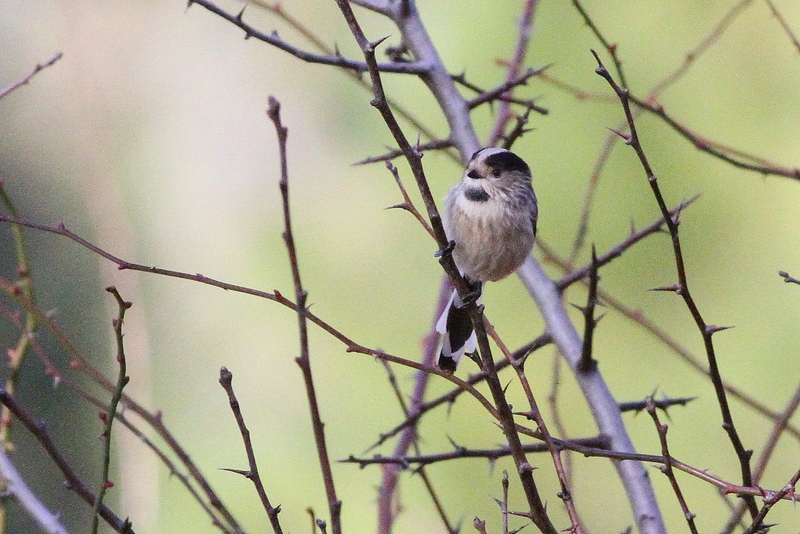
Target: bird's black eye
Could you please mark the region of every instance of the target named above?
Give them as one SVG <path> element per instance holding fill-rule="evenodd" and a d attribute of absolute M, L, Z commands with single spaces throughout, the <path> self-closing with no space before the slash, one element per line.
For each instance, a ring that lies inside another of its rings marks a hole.
<path fill-rule="evenodd" d="M 479 179 L 484 178 L 477 172 L 479 171 L 472 169 L 474 170 L 470 170 L 467 174 L 468 177 L 475 179 Z"/>
<path fill-rule="evenodd" d="M 495 178 L 499 178 L 501 173 L 502 172 L 498 169 L 492 169 L 491 171 L 491 175 Z"/>

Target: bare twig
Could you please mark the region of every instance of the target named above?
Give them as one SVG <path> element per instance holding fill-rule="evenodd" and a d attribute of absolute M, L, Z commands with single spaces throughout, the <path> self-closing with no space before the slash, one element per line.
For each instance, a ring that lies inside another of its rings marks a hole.
<path fill-rule="evenodd" d="M 369 458 L 351 456 L 339 462 L 358 464 L 361 468 L 375 464 L 395 464 L 407 468 L 413 465 L 423 466 L 446 461 L 468 458 L 483 458 L 493 461 L 503 457 L 511 456 L 511 449 L 507 445 L 493 449 L 471 449 L 464 447 L 456 447 L 453 451 L 433 454 L 410 456 L 388 456 L 376 455 Z M 600 435 L 599 437 L 583 438 L 571 440 L 562 440 L 553 438 L 553 442 L 559 450 L 578 450 L 582 452 L 588 449 L 602 449 L 608 447 L 608 440 Z M 541 442 L 537 443 L 528 443 L 521 445 L 526 453 L 545 453 L 550 451 L 546 443 Z"/>
<path fill-rule="evenodd" d="M 387 432 L 381 435 L 379 440 L 366 450 L 371 450 L 381 445 L 389 439 L 395 436 L 410 425 L 414 425 L 422 415 L 435 408 L 443 405 L 453 403 L 461 394 L 465 392 L 461 387 L 457 387 L 446 393 L 428 401 L 423 402 L 420 406 L 418 414 L 411 414 L 402 422 Z M 526 358 L 534 351 L 551 343 L 551 338 L 548 334 L 544 334 L 533 341 L 525 345 L 513 353 L 514 359 L 519 359 Z M 470 376 L 465 383 L 472 386 L 485 380 L 485 375 L 481 372 Z M 504 358 L 495 363 L 495 369 L 497 373 L 510 365 L 510 361 Z M 452 292 L 452 287 L 446 292 L 448 296 Z"/>
<path fill-rule="evenodd" d="M 753 520 L 751 524 L 742 534 L 756 534 L 764 531 L 764 519 L 771 509 L 776 503 L 790 495 L 792 500 L 796 502 L 794 496 L 795 488 L 800 478 L 800 470 L 798 470 L 781 490 L 774 492 L 768 492 L 765 499 L 764 504 L 757 515 Z"/>
<path fill-rule="evenodd" d="M 524 64 L 533 29 L 533 21 L 538 4 L 538 0 L 526 0 L 520 20 L 516 47 L 513 55 L 507 66 L 506 77 L 507 82 L 514 80 Z M 507 124 L 512 117 L 508 101 L 500 101 L 497 110 L 495 124 L 487 142 L 487 146 L 494 146 L 503 136 Z"/>
<path fill-rule="evenodd" d="M 789 275 L 787 272 L 783 271 L 779 271 L 779 275 L 784 278 L 784 282 L 789 283 L 800 284 L 800 280 L 797 279 Z"/>
<path fill-rule="evenodd" d="M 151 413 L 124 392 L 121 399 L 127 409 L 139 415 L 161 438 L 189 472 L 191 477 L 199 486 L 201 492 L 205 494 L 209 504 L 201 503 L 206 510 L 214 509 L 229 526 L 220 521 L 216 514 L 210 514 L 214 523 L 227 533 L 232 532 L 238 534 L 243 532 L 235 519 L 184 448 L 180 445 L 168 428 L 164 425 L 161 412 Z M 52 335 L 70 359 L 70 368 L 84 374 L 107 391 L 113 394 L 116 386 L 87 360 L 70 339 L 59 327 L 53 319 L 23 294 L 16 289 L 13 283 L 0 278 L 0 289 L 22 306 L 28 312 L 34 315 L 39 324 Z M 68 383 L 74 390 L 78 391 L 50 362 L 46 362 L 45 370 L 47 374 Z M 96 403 L 96 405 L 107 408 L 104 403 Z M 89 396 L 82 394 L 88 401 Z M 14 397 L 6 392 L 9 397 Z"/>
<path fill-rule="evenodd" d="M 694 519 L 695 515 L 689 509 L 682 491 L 679 485 L 673 469 L 673 460 L 669 452 L 667 437 L 668 426 L 660 422 L 656 406 L 651 395 L 646 398 L 647 411 L 653 420 L 659 436 L 664 461 L 662 471 L 668 478 L 692 534 L 698 534 Z"/>
<path fill-rule="evenodd" d="M 800 387 L 799 385 L 794 394 L 783 411 L 774 420 L 773 428 L 761 452 L 753 470 L 753 478 L 755 484 L 759 482 L 771 458 L 780 437 L 787 428 L 788 422 L 795 413 L 800 405 Z M 735 505 L 726 526 L 721 530 L 721 534 L 730 534 L 740 522 L 745 511 L 746 507 L 742 501 Z"/>
<path fill-rule="evenodd" d="M 228 395 L 229 403 L 241 435 L 248 460 L 249 467 L 248 471 L 229 470 L 243 475 L 252 481 L 263 507 L 270 521 L 274 534 L 282 534 L 282 530 L 278 516 L 281 510 L 280 505 L 273 507 L 270 502 L 260 476 L 254 451 L 250 437 L 250 433 L 244 420 L 240 405 L 232 385 L 233 374 L 223 366 L 220 370 L 220 383 Z"/>
<path fill-rule="evenodd" d="M 597 289 L 599 278 L 598 270 L 599 268 L 595 247 L 593 245 L 591 267 L 589 275 L 589 290 L 586 306 L 581 310 L 584 316 L 585 326 L 581 358 L 577 366 L 578 371 L 583 372 L 597 365 L 592 355 L 593 345 L 593 336 L 596 325 L 599 319 L 596 319 L 594 314 L 595 308 L 598 303 L 597 298 Z"/>
<path fill-rule="evenodd" d="M 604 66 L 596 52 L 592 51 L 598 64 L 597 73 L 607 81 L 619 98 L 628 122 L 630 136 L 626 141 L 634 150 L 642 166 L 671 236 L 672 244 L 679 281 L 675 290 L 683 299 L 702 336 L 709 364 L 710 375 L 721 411 L 724 429 L 728 435 L 740 464 L 742 478 L 744 486 L 752 486 L 752 477 L 749 462 L 752 452 L 745 449 L 737 432 L 728 403 L 726 394 L 716 358 L 712 336 L 721 329 L 705 322 L 689 290 L 688 283 L 678 231 L 678 224 L 672 217 L 667 207 L 656 178 L 642 147 L 631 111 L 628 91 L 617 84 Z M 751 514 L 754 518 L 758 512 L 754 499 L 749 495 L 743 497 L 747 503 Z"/>
<path fill-rule="evenodd" d="M 109 287 L 105 289 L 113 295 L 118 305 L 118 316 L 113 322 L 117 351 L 116 358 L 119 370 L 116 385 L 110 402 L 108 411 L 101 414 L 105 425 L 103 433 L 103 458 L 101 483 L 94 502 L 91 532 L 96 534 L 99 526 L 99 513 L 106 491 L 113 486 L 109 479 L 109 475 L 111 455 L 111 441 L 113 425 L 123 393 L 124 388 L 129 380 L 123 340 L 123 323 L 126 311 L 133 303 L 124 301 L 115 287 Z"/>
<path fill-rule="evenodd" d="M 771 0 L 765 0 L 767 4 L 772 12 L 774 17 L 776 18 L 784 31 L 790 39 L 795 48 L 800 52 L 800 42 L 784 18 Z"/>
<path fill-rule="evenodd" d="M 46 68 L 51 66 L 62 58 L 63 54 L 59 51 L 49 60 L 43 63 L 37 64 L 32 71 L 32 72 L 23 78 L 9 85 L 4 88 L 0 89 L 0 100 L 13 91 L 24 85 L 28 84 L 34 76 Z"/>
<path fill-rule="evenodd" d="M 433 231 L 428 223 L 416 208 L 408 194 L 406 189 L 401 180 L 398 169 L 389 161 L 386 161 L 386 167 L 392 174 L 403 198 L 403 203 L 392 206 L 386 209 L 402 209 L 412 214 L 429 235 L 433 237 Z"/>
<path fill-rule="evenodd" d="M 209 0 L 188 0 L 189 5 L 196 4 L 200 5 L 208 10 L 238 27 L 244 31 L 246 39 L 253 38 L 276 47 L 292 55 L 305 62 L 329 65 L 365 73 L 367 69 L 366 63 L 347 59 L 338 54 L 330 55 L 321 55 L 307 52 L 285 42 L 275 33 L 270 35 L 260 31 L 243 21 L 243 11 L 237 14 L 227 12 Z M 402 73 L 419 75 L 425 73 L 429 70 L 429 66 L 419 62 L 403 62 L 379 63 L 378 68 L 384 72 Z"/>
<path fill-rule="evenodd" d="M 328 502 L 332 534 L 341 534 L 341 510 L 342 504 L 337 495 L 327 448 L 323 423 L 321 417 L 311 368 L 307 326 L 306 304 L 307 294 L 302 285 L 297 255 L 292 230 L 289 199 L 287 144 L 287 128 L 282 124 L 280 114 L 280 104 L 274 97 L 270 97 L 268 115 L 274 124 L 278 136 L 281 167 L 280 187 L 282 198 L 285 230 L 283 235 L 289 256 L 296 297 L 300 350 L 300 355 L 295 360 L 301 369 L 304 379 L 320 466 Z"/>
<path fill-rule="evenodd" d="M 355 163 L 354 165 L 362 165 L 370 163 L 383 162 L 395 159 L 404 155 L 402 150 L 398 149 L 392 149 L 382 155 L 369 157 Z M 448 140 L 435 140 L 425 143 L 417 143 L 416 150 L 422 153 L 433 150 L 442 150 L 454 147 L 452 141 Z"/>
<path fill-rule="evenodd" d="M 385 492 L 393 497 L 394 491 L 386 492 L 387 486 L 396 484 L 400 469 L 395 465 L 388 464 L 384 466 L 382 485 L 379 491 L 378 503 L 379 507 L 389 507 L 379 513 L 379 517 L 385 517 L 390 525 L 394 515 L 393 499 L 384 497 Z M 414 472 L 422 478 L 423 483 L 442 522 L 448 533 L 457 534 L 459 528 L 454 526 L 449 518 L 426 470 L 421 466 Z M 417 456 L 421 455 L 417 437 L 416 427 L 410 426 L 405 429 L 403 436 L 399 439 L 394 452 L 394 456 L 402 456 L 408 450 L 409 442 Z M 420 394 L 425 392 L 428 376 L 425 372 L 419 371 L 416 377 L 414 391 L 411 396 L 410 403 L 414 410 L 418 411 L 423 399 Z M 405 401 L 401 392 L 395 375 L 390 365 L 383 361 L 391 386 L 406 418 L 408 419 L 411 409 Z M 436 342 L 433 336 L 424 343 L 426 357 L 432 361 Z M 382 529 L 387 526 L 378 526 Z M 449 298 L 443 294 L 444 299 Z"/>

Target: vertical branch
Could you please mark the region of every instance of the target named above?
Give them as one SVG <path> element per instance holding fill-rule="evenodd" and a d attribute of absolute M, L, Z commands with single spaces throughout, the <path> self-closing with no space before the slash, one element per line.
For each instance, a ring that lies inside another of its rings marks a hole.
<path fill-rule="evenodd" d="M 519 25 L 519 33 L 516 48 L 513 56 L 507 67 L 506 78 L 506 82 L 511 82 L 517 78 L 520 70 L 524 63 L 526 54 L 528 49 L 532 32 L 534 15 L 538 4 L 538 0 L 526 0 L 522 16 Z M 511 105 L 508 100 L 501 99 L 498 104 L 497 109 L 497 116 L 494 128 L 487 143 L 487 146 L 494 146 L 503 136 L 505 128 L 512 116 L 510 109 Z M 511 95 L 511 90 L 507 94 Z"/>
<path fill-rule="evenodd" d="M 641 164 L 670 234 L 678 277 L 678 284 L 663 289 L 673 291 L 681 296 L 702 336 L 708 360 L 710 376 L 721 412 L 723 422 L 722 427 L 728 435 L 740 464 L 742 484 L 750 487 L 753 483 L 749 461 L 753 451 L 745 449 L 734 423 L 716 358 L 712 335 L 725 328 L 706 324 L 689 290 L 682 249 L 679 236 L 677 220 L 670 214 L 654 173 L 641 145 L 631 109 L 628 90 L 618 85 L 603 64 L 596 52 L 592 52 L 598 64 L 596 72 L 607 81 L 620 100 L 631 132 L 626 141 L 634 150 Z M 753 518 L 757 517 L 758 509 L 755 500 L 751 495 L 744 495 L 744 499 Z"/>
<path fill-rule="evenodd" d="M 673 468 L 673 459 L 670 454 L 667 439 L 667 435 L 668 425 L 660 423 L 656 405 L 652 396 L 646 397 L 646 409 L 654 423 L 659 436 L 664 462 L 663 466 L 661 470 L 668 478 L 678 501 L 689 528 L 692 534 L 699 534 L 695 523 L 695 514 L 691 513 L 675 476 Z"/>
<path fill-rule="evenodd" d="M 97 534 L 99 525 L 99 514 L 106 491 L 114 485 L 109 480 L 112 429 L 124 388 L 129 381 L 123 340 L 123 323 L 126 310 L 131 307 L 132 303 L 123 300 L 116 288 L 112 286 L 105 289 L 112 294 L 116 300 L 119 308 L 118 317 L 113 322 L 117 351 L 116 359 L 119 368 L 117 380 L 108 411 L 101 414 L 101 419 L 106 423 L 102 436 L 104 441 L 103 448 L 103 458 L 101 484 L 96 496 L 93 509 L 91 533 Z"/>
<path fill-rule="evenodd" d="M 506 399 L 504 389 L 495 371 L 484 323 L 482 310 L 472 302 L 467 308 L 477 335 L 482 368 L 501 422 L 502 428 L 509 445 L 530 509 L 530 518 L 544 534 L 557 534 L 556 530 L 549 518 L 533 478 L 533 467 L 528 462 L 516 429 L 513 412 Z M 446 250 L 448 244 L 441 221 L 423 171 L 419 154 L 410 146 L 386 101 L 382 83 L 375 57 L 375 48 L 382 41 L 370 42 L 365 36 L 347 0 L 337 0 L 338 5 L 356 40 L 363 53 L 370 72 L 375 98 L 372 102 L 378 109 L 410 165 L 418 184 L 440 249 Z M 469 294 L 466 282 L 460 275 L 450 254 L 442 254 L 440 261 L 461 296 Z M 418 33 L 425 33 L 412 1 L 407 0 L 404 18 L 405 23 L 413 25 Z M 465 145 L 459 145 L 463 155 Z"/>
<path fill-rule="evenodd" d="M 289 201 L 287 152 L 286 148 L 288 129 L 282 125 L 280 114 L 280 104 L 274 97 L 270 97 L 267 114 L 275 126 L 279 143 L 281 167 L 280 187 L 283 203 L 285 231 L 283 235 L 289 257 L 295 290 L 300 344 L 300 356 L 295 359 L 302 372 L 310 407 L 313 430 L 329 508 L 332 534 L 341 534 L 341 502 L 337 497 L 324 432 L 324 424 L 321 419 L 310 363 L 306 313 L 307 294 L 302 285 L 294 240 L 292 232 Z"/>

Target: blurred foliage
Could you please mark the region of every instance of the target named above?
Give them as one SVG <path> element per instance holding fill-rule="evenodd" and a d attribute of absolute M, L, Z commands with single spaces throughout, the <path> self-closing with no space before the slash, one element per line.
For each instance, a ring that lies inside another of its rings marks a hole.
<path fill-rule="evenodd" d="M 280 99 L 289 133 L 291 195 L 301 268 L 314 312 L 363 345 L 418 360 L 421 340 L 430 327 L 441 274 L 433 255 L 435 244 L 407 213 L 383 209 L 401 201 L 392 177 L 381 164 L 353 167 L 352 163 L 383 152 L 391 140 L 365 89 L 332 67 L 310 65 L 242 36 L 242 32 L 203 9 L 176 2 L 9 1 L 0 7 L 0 86 L 12 82 L 60 50 L 64 59 L 0 102 L 0 176 L 21 214 L 45 223 L 65 222 L 70 229 L 127 260 L 205 275 L 243 285 L 291 294 L 290 272 L 283 245 L 275 135 L 264 113 L 269 93 Z M 131 385 L 125 390 L 163 417 L 246 527 L 255 531 L 268 525 L 249 482 L 217 468 L 245 468 L 245 456 L 217 376 L 219 366 L 229 367 L 252 433 L 267 489 L 289 531 L 308 529 L 307 506 L 326 515 L 297 356 L 296 316 L 278 305 L 186 282 L 118 270 L 68 241 L 26 230 L 39 302 L 102 369 L 113 370 L 110 322 L 115 307 L 102 288 L 113 283 L 133 303 L 127 333 Z M 715 338 L 724 378 L 779 412 L 798 385 L 800 288 L 784 284 L 777 271 L 800 275 L 800 183 L 739 170 L 700 152 L 651 115 L 639 119 L 643 143 L 670 204 L 701 194 L 682 217 L 681 233 L 691 287 L 708 323 L 737 326 Z M 622 112 L 597 74 L 589 48 L 601 48 L 569 2 L 539 2 L 527 64 L 598 98 L 583 99 L 537 78 L 517 93 L 549 109 L 548 116 L 532 115 L 528 134 L 514 148 L 531 163 L 540 204 L 540 239 L 565 258 L 570 253 L 591 173 L 610 129 L 619 127 Z M 702 136 L 790 167 L 800 161 L 799 54 L 764 2 L 753 2 L 659 100 L 673 117 Z M 671 449 L 678 458 L 734 481 L 739 475 L 709 382 L 627 318 L 609 310 L 596 333 L 595 354 L 615 396 L 622 401 L 641 399 L 649 393 L 699 397 L 687 407 L 670 410 Z M 736 3 L 683 1 L 652 3 L 591 0 L 584 5 L 608 40 L 617 44 L 632 92 L 641 97 L 682 63 Z M 333 459 L 359 454 L 402 418 L 380 362 L 345 352 L 343 346 L 317 329 L 311 331 L 311 354 Z M 520 2 L 420 1 L 419 8 L 447 66 L 483 88 L 498 86 L 516 39 Z M 142 532 L 215 532 L 208 519 L 137 441 L 118 432 L 119 469 L 111 503 Z M 674 295 L 647 291 L 677 281 L 669 240 L 656 234 L 601 271 L 601 288 L 652 319 L 701 360 L 702 342 L 683 304 Z M 593 201 L 587 241 L 603 251 L 658 217 L 657 207 L 632 152 L 619 143 L 612 150 Z M 49 428 L 90 481 L 99 477 L 100 424 L 91 409 L 43 377 L 41 362 L 32 355 L 23 368 L 19 397 Z M 491 532 L 499 532 L 500 475 L 510 464 L 470 460 L 434 466 L 429 472 L 452 518 L 486 518 Z M 608 461 L 575 457 L 575 499 L 587 525 L 595 532 L 620 532 L 632 523 L 623 492 Z M 425 418 L 420 430 L 424 452 L 498 445 L 503 436 L 474 402 L 466 398 Z M 66 490 L 35 444 L 18 428 L 15 460 L 30 484 L 75 532 L 84 531 L 87 511 Z M 487 288 L 487 313 L 511 348 L 542 333 L 542 321 L 517 279 Z M 379 469 L 336 464 L 345 531 L 372 531 Z M 282 7 L 349 58 L 360 56 L 333 2 L 286 2 Z M 446 126 L 424 85 L 410 77 L 387 75 L 386 91 L 441 136 Z M 397 533 L 442 530 L 416 476 L 405 476 Z M 714 488 L 682 475 L 690 506 L 703 530 L 718 530 L 728 512 Z M 594 426 L 572 378 L 562 368 L 559 394 L 565 427 L 571 437 L 593 436 Z M 772 424 L 736 401 L 732 408 L 745 443 L 759 454 Z M 431 153 L 423 158 L 432 187 L 439 198 L 460 175 L 460 168 L 447 154 Z M 763 484 L 778 489 L 797 467 L 798 442 L 783 438 Z M 558 524 L 565 524 L 549 459 L 535 457 L 538 481 Z M 299 46 L 303 39 L 273 15 L 249 6 L 244 19 Z M 542 400 L 550 391 L 554 349 L 535 354 L 528 372 Z M 658 440 L 648 417 L 627 415 L 634 441 L 641 452 L 658 453 Z M 670 529 L 686 528 L 665 478 L 652 471 Z M 399 32 L 375 14 L 357 10 L 368 35 L 397 45 Z M 7 227 L 0 227 L 0 275 L 15 278 L 13 249 Z M 484 106 L 473 114 L 479 135 L 486 137 L 493 123 L 492 107 Z M 798 524 L 797 511 L 782 503 L 769 516 L 773 523 Z M 20 333 L 7 321 L 0 321 L 3 348 L 13 347 Z M 21 511 L 13 510 L 9 533 L 32 531 Z M 799 4 L 775 1 L 787 21 L 800 21 Z M 59 347 L 42 333 L 46 352 L 64 364 Z M 584 303 L 585 292 L 577 286 L 566 293 L 568 303 Z M 409 392 L 414 373 L 396 368 L 402 388 Z M 432 380 L 430 396 L 449 390 L 448 382 Z M 237 13 L 242 4 L 221 0 L 220 6 Z M 413 184 L 405 164 L 397 164 L 410 189 Z M 510 396 L 522 403 L 520 390 L 512 380 Z M 578 264 L 589 260 L 588 245 L 578 254 Z"/>

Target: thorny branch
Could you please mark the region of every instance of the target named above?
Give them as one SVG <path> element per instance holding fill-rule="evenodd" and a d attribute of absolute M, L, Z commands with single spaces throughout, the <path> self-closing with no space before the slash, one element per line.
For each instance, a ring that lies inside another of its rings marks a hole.
<path fill-rule="evenodd" d="M 113 486 L 109 479 L 111 455 L 111 441 L 113 425 L 123 393 L 123 389 L 129 381 L 123 338 L 123 324 L 126 311 L 133 303 L 124 301 L 116 288 L 112 286 L 105 290 L 113 295 L 118 305 L 118 316 L 113 322 L 117 350 L 116 359 L 118 366 L 118 376 L 107 413 L 103 411 L 101 418 L 104 422 L 104 430 L 102 436 L 104 441 L 103 446 L 102 478 L 93 509 L 91 533 L 95 534 L 98 532 L 99 509 L 102 505 L 106 491 Z"/>
<path fill-rule="evenodd" d="M 512 412 L 506 400 L 503 388 L 494 371 L 494 366 L 483 321 L 482 311 L 473 302 L 467 307 L 477 335 L 483 370 L 487 375 L 487 382 L 506 438 L 512 450 L 515 463 L 530 509 L 530 518 L 544 534 L 556 534 L 557 531 L 547 515 L 545 507 L 533 478 L 531 465 L 527 462 L 514 421 Z M 440 250 L 447 250 L 448 244 L 442 224 L 422 168 L 420 157 L 409 144 L 386 102 L 380 74 L 375 61 L 375 48 L 380 43 L 373 43 L 368 41 L 354 15 L 350 5 L 346 0 L 337 0 L 340 9 L 365 57 L 369 70 L 375 96 L 373 104 L 379 110 L 395 140 L 404 153 L 415 177 L 424 200 Z M 449 254 L 443 254 L 441 260 L 442 265 L 462 297 L 469 292 L 467 285 L 456 268 L 452 258 Z M 406 16 L 397 25 L 414 23 L 421 24 L 417 19 L 413 2 L 408 2 Z M 460 146 L 463 155 L 465 146 Z M 448 75 L 447 82 L 452 83 Z"/>
<path fill-rule="evenodd" d="M 249 430 L 246 425 L 241 409 L 232 384 L 233 375 L 227 368 L 221 367 L 219 381 L 228 396 L 229 403 L 241 435 L 248 461 L 249 468 L 246 472 L 232 469 L 227 470 L 241 474 L 252 481 L 264 509 L 270 521 L 274 534 L 282 534 L 282 528 L 278 516 L 281 510 L 280 505 L 273 507 L 268 497 L 259 473 Z"/>
<path fill-rule="evenodd" d="M 311 414 L 312 425 L 329 508 L 332 534 L 341 534 L 341 510 L 342 504 L 337 495 L 327 448 L 326 440 L 310 363 L 310 354 L 308 337 L 306 307 L 307 293 L 303 287 L 301 280 L 297 255 L 292 229 L 289 198 L 287 140 L 288 129 L 282 124 L 280 113 L 280 104 L 274 97 L 270 97 L 267 114 L 274 124 L 278 136 L 281 167 L 280 189 L 282 198 L 285 231 L 283 235 L 289 257 L 295 291 L 300 348 L 300 356 L 295 359 L 302 372 Z"/>
<path fill-rule="evenodd" d="M 686 273 L 678 230 L 678 223 L 672 217 L 661 192 L 656 176 L 650 165 L 640 141 L 631 110 L 628 90 L 618 85 L 604 66 L 597 53 L 592 51 L 598 64 L 597 73 L 607 81 L 619 98 L 628 123 L 630 133 L 625 142 L 632 147 L 639 159 L 670 233 L 679 282 L 673 286 L 658 289 L 673 291 L 682 297 L 702 336 L 708 360 L 710 374 L 722 415 L 724 429 L 728 435 L 740 464 L 743 485 L 752 486 L 752 477 L 749 462 L 753 451 L 745 449 L 737 432 L 728 403 L 726 393 L 717 362 L 712 336 L 724 328 L 707 324 L 701 314 L 690 292 Z M 754 519 L 758 511 L 754 498 L 749 495 L 743 497 Z"/>

